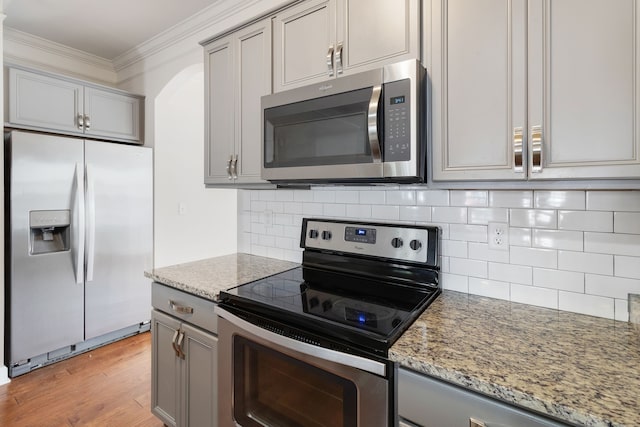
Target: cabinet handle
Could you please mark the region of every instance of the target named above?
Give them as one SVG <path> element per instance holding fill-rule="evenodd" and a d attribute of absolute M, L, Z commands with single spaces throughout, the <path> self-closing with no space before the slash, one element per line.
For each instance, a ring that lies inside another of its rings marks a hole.
<path fill-rule="evenodd" d="M 486 427 L 485 423 L 482 421 L 477 420 L 473 418 L 470 418 L 469 421 L 469 427 Z"/>
<path fill-rule="evenodd" d="M 542 172 L 543 143 L 542 132 L 542 127 L 538 125 L 531 127 L 531 136 L 532 158 L 532 173 L 538 173 Z"/>
<path fill-rule="evenodd" d="M 343 72 L 343 46 L 342 42 L 338 44 L 336 50 L 335 59 L 336 57 L 336 64 L 337 74 L 342 74 Z"/>
<path fill-rule="evenodd" d="M 180 350 L 178 349 L 176 341 L 180 332 L 180 330 L 176 330 L 173 336 L 172 341 L 172 346 L 174 350 L 175 354 L 176 357 L 180 357 Z"/>
<path fill-rule="evenodd" d="M 86 129 L 86 130 L 90 130 L 91 126 L 91 121 L 89 116 L 85 115 L 84 118 L 84 125 Z"/>
<path fill-rule="evenodd" d="M 180 333 L 178 337 L 177 344 L 176 346 L 179 353 L 179 356 L 181 359 L 185 359 L 185 354 L 183 350 L 182 349 L 182 345 L 184 338 L 185 334 L 184 331 L 180 331 Z M 485 426 L 481 426 L 479 427 L 483 427 Z"/>
<path fill-rule="evenodd" d="M 84 126 L 84 116 L 80 114 L 77 117 L 77 125 L 79 130 L 83 130 Z"/>
<path fill-rule="evenodd" d="M 236 155 L 233 156 L 233 157 L 231 170 L 233 179 L 235 180 L 238 178 L 237 171 L 238 156 Z"/>
<path fill-rule="evenodd" d="M 176 303 L 175 301 L 169 300 L 169 305 L 171 309 L 178 313 L 183 314 L 193 314 L 194 310 L 192 307 L 186 306 L 181 305 Z"/>
<path fill-rule="evenodd" d="M 232 159 L 234 157 L 230 156 L 226 163 L 226 170 L 228 177 L 229 180 L 232 180 L 233 178 L 231 171 Z"/>
<path fill-rule="evenodd" d="M 514 172 L 519 173 L 524 173 L 523 160 L 523 127 L 515 127 L 513 131 L 513 140 L 514 162 Z"/>
<path fill-rule="evenodd" d="M 331 77 L 334 75 L 334 46 L 330 44 L 326 57 L 326 62 L 328 70 L 328 76 Z"/>
<path fill-rule="evenodd" d="M 378 134 L 378 128 L 377 124 L 378 120 L 378 107 L 381 95 L 382 88 L 378 85 L 373 87 L 372 94 L 369 104 L 368 113 L 368 129 L 369 143 L 373 160 L 373 163 L 381 163 L 381 149 Z"/>

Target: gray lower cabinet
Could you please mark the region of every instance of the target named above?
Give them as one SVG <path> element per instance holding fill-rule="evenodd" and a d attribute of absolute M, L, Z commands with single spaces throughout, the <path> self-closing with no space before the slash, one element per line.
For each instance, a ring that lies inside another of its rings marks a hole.
<path fill-rule="evenodd" d="M 199 323 L 202 317 L 211 317 L 210 321 L 215 324 L 215 316 L 212 309 L 206 306 L 216 304 L 191 295 L 154 283 L 153 288 L 154 309 L 152 313 L 152 387 L 151 410 L 165 425 L 175 427 L 216 427 L 217 420 L 217 338 L 213 331 L 207 331 L 183 320 L 187 316 Z M 176 309 L 175 316 L 159 311 L 165 307 L 168 312 Z M 167 304 L 156 304 L 158 300 L 167 300 Z M 157 293 L 163 294 L 160 298 Z"/>
<path fill-rule="evenodd" d="M 466 427 L 470 426 L 531 427 L 559 427 L 567 425 L 543 417 L 499 401 L 406 369 L 399 369 L 398 384 L 398 404 L 400 420 L 399 427 Z"/>

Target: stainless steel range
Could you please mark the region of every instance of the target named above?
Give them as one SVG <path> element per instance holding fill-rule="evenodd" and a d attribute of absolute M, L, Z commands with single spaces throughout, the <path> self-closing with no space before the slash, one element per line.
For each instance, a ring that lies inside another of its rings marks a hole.
<path fill-rule="evenodd" d="M 327 426 L 382 427 L 396 425 L 395 364 L 387 359 L 388 349 L 439 294 L 438 231 L 437 227 L 314 219 L 303 219 L 301 245 L 304 249 L 302 266 L 222 292 L 216 311 L 219 316 L 219 427 Z"/>

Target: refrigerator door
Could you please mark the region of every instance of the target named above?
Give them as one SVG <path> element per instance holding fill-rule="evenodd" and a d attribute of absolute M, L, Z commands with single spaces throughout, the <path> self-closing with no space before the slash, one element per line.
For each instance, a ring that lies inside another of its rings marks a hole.
<path fill-rule="evenodd" d="M 150 148 L 93 141 L 86 140 L 85 144 L 86 190 L 86 248 L 85 321 L 85 340 L 151 319 L 150 280 L 144 277 L 144 270 L 152 267 L 152 152 Z"/>
<path fill-rule="evenodd" d="M 13 131 L 8 144 L 10 191 L 9 219 L 11 244 L 8 263 L 9 273 L 9 349 L 11 364 L 83 341 L 83 309 L 84 291 L 83 280 L 84 210 L 83 141 L 74 139 Z"/>

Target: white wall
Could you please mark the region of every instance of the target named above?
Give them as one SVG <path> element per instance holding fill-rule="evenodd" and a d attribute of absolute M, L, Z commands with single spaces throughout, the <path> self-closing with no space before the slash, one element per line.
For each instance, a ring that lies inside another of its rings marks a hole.
<path fill-rule="evenodd" d="M 431 190 L 423 186 L 405 187 L 323 187 L 306 190 L 240 191 L 238 249 L 244 252 L 301 262 L 299 244 L 301 219 L 305 217 L 346 218 L 357 220 L 439 225 L 442 229 L 441 280 L 443 288 L 463 292 L 624 321 L 628 321 L 628 293 L 640 294 L 640 191 L 497 191 Z M 506 222 L 510 228 L 510 244 L 507 251 L 490 250 L 488 246 L 488 222 Z"/>

